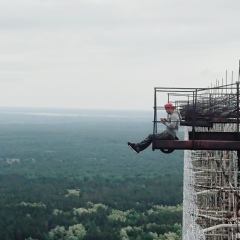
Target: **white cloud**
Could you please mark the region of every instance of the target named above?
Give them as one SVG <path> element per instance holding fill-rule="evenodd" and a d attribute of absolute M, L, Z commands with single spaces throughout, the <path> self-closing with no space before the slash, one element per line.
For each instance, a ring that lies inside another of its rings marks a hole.
<path fill-rule="evenodd" d="M 191 1 L 181 0 L 152 0 L 148 1 L 138 0 L 124 1 L 96 0 L 74 0 L 68 1 L 58 0 L 38 0 L 12 1 L 0 0 L 0 7 L 0 106 L 60 107 L 99 108 L 152 108 L 153 102 L 153 88 L 157 86 L 194 86 L 206 87 L 212 82 L 225 76 L 225 70 L 234 71 L 237 78 L 240 44 L 239 22 L 240 4 L 239 0 L 231 0 L 227 2 L 223 0 L 197 0 Z"/>

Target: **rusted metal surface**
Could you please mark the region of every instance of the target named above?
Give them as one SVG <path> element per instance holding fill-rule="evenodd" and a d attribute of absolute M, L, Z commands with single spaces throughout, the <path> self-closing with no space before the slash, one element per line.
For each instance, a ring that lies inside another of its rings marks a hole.
<path fill-rule="evenodd" d="M 189 132 L 189 140 L 208 140 L 225 141 L 236 141 L 240 140 L 239 133 L 235 132 L 198 132 L 192 133 L 194 132 Z"/>
<path fill-rule="evenodd" d="M 212 122 L 202 121 L 197 121 L 194 123 L 196 127 L 213 127 L 213 123 Z M 182 126 L 193 126 L 193 122 L 191 121 L 181 121 L 180 124 Z"/>
<path fill-rule="evenodd" d="M 239 121 L 235 118 L 222 118 L 220 117 L 216 118 L 217 117 L 210 119 L 209 122 L 214 123 L 239 123 Z"/>
<path fill-rule="evenodd" d="M 154 140 L 152 144 L 152 148 L 153 150 L 158 149 L 180 149 L 199 150 L 240 150 L 240 142 L 238 141 L 224 141 L 204 140 L 194 140 L 196 141 L 188 140 L 184 141 L 164 140 Z"/>
<path fill-rule="evenodd" d="M 223 118 L 217 117 L 219 118 L 207 118 L 197 119 L 193 122 L 194 121 L 181 121 L 180 125 L 183 126 L 192 126 L 194 125 L 196 127 L 213 127 L 213 124 L 216 123 L 220 123 L 224 124 L 229 123 L 238 123 L 238 120 L 233 118 Z"/>

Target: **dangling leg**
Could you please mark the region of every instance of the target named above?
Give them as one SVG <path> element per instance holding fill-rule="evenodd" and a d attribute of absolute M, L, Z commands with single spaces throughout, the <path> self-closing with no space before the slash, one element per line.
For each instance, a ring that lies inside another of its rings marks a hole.
<path fill-rule="evenodd" d="M 171 135 L 166 131 L 163 132 L 158 134 L 155 134 L 155 139 L 160 140 L 174 140 L 174 137 Z"/>
<path fill-rule="evenodd" d="M 153 139 L 164 140 L 172 140 L 175 138 L 168 133 L 169 132 L 164 131 L 164 132 L 153 135 L 153 134 L 148 135 L 148 137 L 142 141 L 136 144 L 128 142 L 128 146 L 136 153 L 140 153 L 139 152 L 144 150 L 152 143 Z"/>
<path fill-rule="evenodd" d="M 136 146 L 139 151 L 143 151 L 145 149 L 152 143 L 153 139 L 164 140 L 172 140 L 175 138 L 168 133 L 169 132 L 164 131 L 164 132 L 153 135 L 153 134 L 148 135 L 148 137 L 141 142 L 136 144 Z"/>
<path fill-rule="evenodd" d="M 140 153 L 139 152 L 144 150 L 145 149 L 152 143 L 153 135 L 154 134 L 150 134 L 149 136 L 148 134 L 148 137 L 139 143 L 136 143 L 138 144 L 128 142 L 128 146 L 136 153 Z"/>
<path fill-rule="evenodd" d="M 144 150 L 152 143 L 153 137 L 154 135 L 153 134 L 149 134 L 148 137 L 139 143 L 136 144 L 136 146 L 139 151 L 143 151 Z"/>

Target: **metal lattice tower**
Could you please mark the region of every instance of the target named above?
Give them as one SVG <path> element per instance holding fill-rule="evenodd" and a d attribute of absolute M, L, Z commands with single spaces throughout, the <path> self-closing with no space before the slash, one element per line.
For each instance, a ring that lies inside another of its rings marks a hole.
<path fill-rule="evenodd" d="M 239 233 L 240 227 L 239 223 L 240 217 L 239 211 L 240 203 L 239 172 L 239 159 L 237 151 L 223 150 L 185 150 L 184 163 L 184 204 L 183 231 L 183 239 L 217 239 L 221 240 L 230 239 L 234 240 L 239 239 Z M 196 127 L 196 132 L 237 132 L 237 123 L 226 123 L 224 124 L 214 123 L 211 128 L 201 127 Z M 187 131 L 184 136 L 188 136 Z M 215 101 L 217 106 L 218 101 Z"/>
<path fill-rule="evenodd" d="M 195 151 L 185 150 L 184 163 L 184 200 L 183 204 L 184 209 L 183 222 L 183 239 L 233 239 L 237 239 L 240 225 L 239 224 L 239 189 L 238 178 L 239 174 L 238 167 L 238 159 L 236 151 L 203 151 L 199 150 Z M 236 124 L 229 124 L 222 129 L 222 125 L 216 124 L 213 129 L 221 132 L 227 130 L 236 131 Z"/>
<path fill-rule="evenodd" d="M 164 150 L 165 153 L 170 153 L 176 149 L 184 149 L 184 181 L 183 204 L 183 240 L 240 240 L 240 186 L 239 182 L 240 178 L 240 137 L 239 126 L 240 122 L 239 95 L 239 81 L 233 84 L 233 79 L 231 84 L 226 83 L 221 85 L 218 82 L 215 87 L 194 89 L 192 88 L 155 88 L 154 115 L 154 121 L 153 134 L 157 133 L 157 127 L 159 123 L 157 115 L 158 110 L 163 110 L 157 103 L 158 94 L 167 94 L 168 98 L 168 102 L 174 103 L 177 109 L 182 115 L 181 125 L 185 126 L 185 139 L 177 141 L 171 140 L 153 140 L 153 150 L 157 149 Z"/>

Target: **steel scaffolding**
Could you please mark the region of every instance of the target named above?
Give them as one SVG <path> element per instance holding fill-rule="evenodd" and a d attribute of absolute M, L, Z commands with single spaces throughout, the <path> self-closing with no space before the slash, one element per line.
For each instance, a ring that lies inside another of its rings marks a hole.
<path fill-rule="evenodd" d="M 220 85 L 218 81 L 214 87 L 204 88 L 179 88 L 175 89 L 169 88 L 155 88 L 154 103 L 154 110 L 153 133 L 158 133 L 158 111 L 164 109 L 158 104 L 159 94 L 167 94 L 168 102 L 174 103 L 177 111 L 182 115 L 181 125 L 185 127 L 185 139 L 179 140 L 154 140 L 152 145 L 154 149 L 162 149 L 166 153 L 170 153 L 176 149 L 184 149 L 184 181 L 183 204 L 183 240 L 190 240 L 196 239 L 203 240 L 233 240 L 240 239 L 240 188 L 239 184 L 240 176 L 240 140 L 239 125 L 240 121 L 239 98 L 239 81 L 233 83 Z"/>

